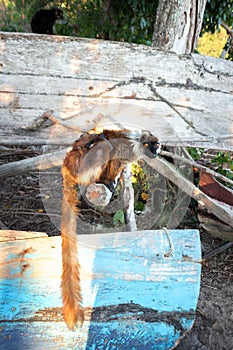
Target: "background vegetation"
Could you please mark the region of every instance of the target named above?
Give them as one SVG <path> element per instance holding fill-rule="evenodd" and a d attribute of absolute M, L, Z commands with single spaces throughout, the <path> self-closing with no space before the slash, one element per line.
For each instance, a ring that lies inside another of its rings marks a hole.
<path fill-rule="evenodd" d="M 66 20 L 66 24 L 56 24 L 56 33 L 62 35 L 75 36 L 123 41 L 146 44 L 151 46 L 152 34 L 153 34 L 156 11 L 159 0 L 152 1 L 148 0 L 72 0 L 62 1 L 36 0 L 0 0 L 0 30 L 4 31 L 31 32 L 30 21 L 34 13 L 42 8 L 46 8 L 59 7 L 63 9 Z M 231 28 L 233 24 L 233 0 L 207 0 L 206 10 L 204 15 L 203 32 L 209 32 L 209 34 L 204 36 L 199 47 L 201 53 L 219 55 L 223 46 L 226 44 L 227 36 L 223 30 L 220 35 L 214 33 L 219 30 L 222 20 Z"/>
<path fill-rule="evenodd" d="M 203 33 L 203 34 L 199 39 L 197 48 L 198 52 L 204 55 L 216 57 L 220 57 L 220 56 L 228 38 L 228 35 L 225 29 L 221 28 L 219 29 L 221 30 L 216 30 L 214 33 L 208 32 Z"/>

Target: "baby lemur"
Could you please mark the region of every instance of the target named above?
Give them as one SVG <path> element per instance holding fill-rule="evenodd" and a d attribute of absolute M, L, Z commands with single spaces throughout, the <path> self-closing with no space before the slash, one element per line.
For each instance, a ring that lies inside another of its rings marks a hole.
<path fill-rule="evenodd" d="M 139 159 L 144 155 L 151 157 L 155 157 L 159 148 L 159 143 L 157 138 L 148 131 L 137 132 L 126 130 L 103 130 L 101 133 L 95 133 L 89 132 L 82 135 L 73 145 L 71 150 L 67 153 L 62 166 L 63 186 L 62 217 L 61 225 L 62 241 L 62 279 L 61 284 L 63 304 L 63 312 L 65 321 L 69 328 L 73 329 L 77 323 L 82 324 L 84 320 L 84 314 L 82 308 L 82 299 L 80 283 L 80 267 L 77 252 L 76 220 L 78 213 L 78 206 L 79 202 L 76 189 L 77 185 L 81 185 L 87 187 L 91 184 L 98 183 L 104 184 L 113 193 L 116 186 L 117 180 L 126 165 Z"/>

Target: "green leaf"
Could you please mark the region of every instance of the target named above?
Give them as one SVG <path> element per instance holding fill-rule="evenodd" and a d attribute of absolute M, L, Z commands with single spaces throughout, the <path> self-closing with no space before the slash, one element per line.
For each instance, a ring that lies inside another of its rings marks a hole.
<path fill-rule="evenodd" d="M 113 218 L 113 225 L 116 226 L 120 223 L 123 225 L 125 224 L 125 219 L 123 210 L 118 210 L 115 214 Z"/>

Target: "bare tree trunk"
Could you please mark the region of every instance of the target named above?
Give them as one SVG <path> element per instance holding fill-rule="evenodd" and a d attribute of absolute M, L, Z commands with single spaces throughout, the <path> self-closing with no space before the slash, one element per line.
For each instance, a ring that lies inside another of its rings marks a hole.
<path fill-rule="evenodd" d="M 160 0 L 157 11 L 153 37 L 152 41 L 152 45 L 163 50 L 176 52 L 178 54 L 188 54 L 194 51 L 201 30 L 204 11 L 207 0 Z"/>

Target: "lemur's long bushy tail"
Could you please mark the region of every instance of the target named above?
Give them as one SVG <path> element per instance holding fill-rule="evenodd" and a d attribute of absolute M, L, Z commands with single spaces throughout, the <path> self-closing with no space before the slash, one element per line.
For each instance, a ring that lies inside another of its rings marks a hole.
<path fill-rule="evenodd" d="M 74 185 L 76 185 L 65 168 L 62 169 L 63 181 L 63 191 L 62 214 L 62 222 L 61 226 L 62 238 L 62 278 L 61 285 L 63 304 L 63 311 L 65 322 L 70 329 L 73 329 L 77 323 L 82 324 L 84 320 L 84 315 L 81 304 L 82 304 L 81 288 L 80 283 L 80 267 L 78 259 L 76 225 L 76 220 L 78 212 L 77 206 L 77 193 Z"/>

